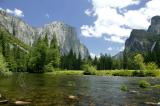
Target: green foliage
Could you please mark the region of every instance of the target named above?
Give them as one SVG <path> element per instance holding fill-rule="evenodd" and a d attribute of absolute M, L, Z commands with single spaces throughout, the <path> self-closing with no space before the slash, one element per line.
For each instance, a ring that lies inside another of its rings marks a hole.
<path fill-rule="evenodd" d="M 60 51 L 57 41 L 56 37 L 53 37 L 51 41 L 50 46 L 47 52 L 47 57 L 46 61 L 51 62 L 53 66 L 53 67 L 58 68 L 60 64 L 60 58 L 61 54 L 60 56 Z M 56 36 L 55 34 L 54 36 Z"/>
<path fill-rule="evenodd" d="M 97 69 L 100 70 L 107 70 L 112 69 L 112 60 L 111 56 L 106 55 L 108 54 L 102 55 L 102 53 L 99 59 L 99 62 L 97 66 Z"/>
<path fill-rule="evenodd" d="M 141 70 L 136 70 L 132 72 L 132 76 L 135 76 L 142 77 L 146 76 L 145 72 L 147 71 Z"/>
<path fill-rule="evenodd" d="M 151 86 L 152 85 L 148 82 L 144 80 L 140 80 L 142 81 L 139 81 L 139 87 L 143 88 L 147 88 Z"/>
<path fill-rule="evenodd" d="M 149 62 L 148 64 L 147 62 L 145 69 L 148 70 L 153 71 L 158 69 L 158 68 L 157 64 L 153 62 Z"/>
<path fill-rule="evenodd" d="M 9 75 L 13 74 L 8 70 L 7 65 L 2 54 L 0 52 L 0 75 L 4 76 Z"/>
<path fill-rule="evenodd" d="M 156 88 L 160 89 L 160 85 L 155 85 L 151 87 Z"/>
<path fill-rule="evenodd" d="M 145 68 L 144 59 L 142 55 L 141 54 L 137 54 L 136 56 L 135 54 L 134 60 L 137 65 L 138 65 L 141 70 L 144 70 Z"/>
<path fill-rule="evenodd" d="M 78 59 L 77 57 L 75 53 L 74 53 L 72 49 L 71 49 L 68 55 L 65 55 L 61 57 L 61 65 L 60 65 L 62 69 L 73 70 L 80 70 L 81 68 L 82 63 L 82 59 L 80 54 L 78 55 Z"/>
<path fill-rule="evenodd" d="M 87 75 L 96 75 L 96 67 L 93 66 L 89 64 L 84 64 L 83 67 L 84 73 L 82 74 Z"/>
<path fill-rule="evenodd" d="M 159 77 L 160 75 L 160 70 L 148 70 L 150 71 L 146 71 L 145 77 L 146 76 Z"/>
<path fill-rule="evenodd" d="M 115 76 L 132 76 L 132 71 L 126 70 L 117 70 L 115 71 L 114 71 L 112 75 Z"/>
<path fill-rule="evenodd" d="M 63 70 L 59 71 L 55 70 L 55 71 L 48 73 L 45 74 L 59 75 L 83 75 L 83 71 L 71 70 Z"/>
<path fill-rule="evenodd" d="M 10 34 L 5 30 L 2 28 L 0 28 L 0 50 L 2 53 L 8 65 L 7 64 L 7 69 L 8 67 L 10 71 L 15 71 L 13 72 L 22 71 L 26 71 L 26 59 L 25 61 L 26 57 L 25 59 L 27 53 L 29 49 L 30 48 L 16 38 Z"/>
<path fill-rule="evenodd" d="M 124 92 L 128 91 L 128 87 L 127 86 L 123 84 L 122 86 L 121 84 L 121 88 L 120 86 L 121 91 L 126 91 Z"/>
<path fill-rule="evenodd" d="M 47 46 L 45 42 L 44 43 L 42 38 L 39 38 L 36 43 L 29 55 L 30 57 L 29 56 L 28 67 L 28 71 L 31 72 L 44 72 L 43 68 L 44 68 L 46 58 L 46 54 Z"/>
<path fill-rule="evenodd" d="M 113 59 L 112 62 L 113 62 L 112 67 L 112 69 L 123 69 L 123 63 L 122 59 Z"/>
<path fill-rule="evenodd" d="M 54 68 L 52 63 L 50 63 L 44 66 L 44 71 L 46 72 L 50 72 L 54 71 Z"/>
<path fill-rule="evenodd" d="M 34 72 L 39 73 L 47 71 L 53 71 L 55 67 L 56 68 L 59 68 L 60 60 L 60 54 L 59 47 L 58 47 L 56 38 L 54 36 L 53 39 L 52 39 L 49 47 L 48 43 L 48 39 L 47 35 L 43 38 L 39 38 L 28 55 L 28 71 L 30 72 Z"/>

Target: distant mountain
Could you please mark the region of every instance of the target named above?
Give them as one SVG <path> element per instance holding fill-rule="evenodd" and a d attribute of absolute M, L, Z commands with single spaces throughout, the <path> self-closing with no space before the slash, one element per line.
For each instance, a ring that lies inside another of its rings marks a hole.
<path fill-rule="evenodd" d="M 113 56 L 114 59 L 123 59 L 123 51 L 120 52 Z"/>
<path fill-rule="evenodd" d="M 132 30 L 130 37 L 126 40 L 125 44 L 125 48 L 124 53 L 128 54 L 126 55 L 131 55 L 136 53 L 140 53 L 144 54 L 148 52 L 153 51 L 155 46 L 158 45 L 159 45 L 160 41 L 160 16 L 156 16 L 151 19 L 151 24 L 148 29 L 147 31 L 143 30 L 138 30 L 136 29 Z"/>
<path fill-rule="evenodd" d="M 63 23 L 64 22 L 53 22 L 49 24 L 47 24 L 41 27 L 37 28 L 32 27 L 27 24 L 21 19 L 17 17 L 12 16 L 8 14 L 4 11 L 0 11 L 0 26 L 4 28 L 16 38 L 23 42 L 27 45 L 32 46 L 32 45 L 39 37 L 43 37 L 46 35 L 48 36 L 49 42 L 50 44 L 50 40 L 54 37 L 52 36 L 56 36 L 59 47 L 60 45 L 60 50 L 62 54 L 68 54 L 71 49 L 72 49 L 75 54 L 76 52 L 76 56 L 77 55 L 81 54 L 82 58 L 89 56 L 89 54 L 88 50 L 84 45 L 80 43 L 79 38 L 78 40 L 75 28 L 72 27 L 68 25 Z"/>

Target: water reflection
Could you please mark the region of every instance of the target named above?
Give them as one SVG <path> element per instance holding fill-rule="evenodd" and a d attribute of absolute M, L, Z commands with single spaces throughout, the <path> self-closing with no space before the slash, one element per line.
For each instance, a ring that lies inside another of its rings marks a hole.
<path fill-rule="evenodd" d="M 88 105 L 95 106 L 120 106 L 118 105 L 127 106 L 132 106 L 145 105 L 144 102 L 158 102 L 158 101 L 160 97 L 160 90 L 155 88 L 153 89 L 147 89 L 145 90 L 138 87 L 138 81 L 142 79 L 147 80 L 153 84 L 158 84 L 160 80 L 160 79 L 156 78 L 152 78 L 120 77 L 111 77 L 89 76 L 57 76 L 42 74 L 36 74 L 18 73 L 20 74 L 16 74 L 11 77 L 6 79 L 4 78 L 0 78 L 0 94 L 1 94 L 6 97 L 9 101 L 9 102 L 6 106 L 10 105 L 14 102 L 18 100 L 27 101 L 29 101 L 33 104 L 31 105 L 46 106 L 90 106 Z M 128 86 L 129 92 L 124 92 L 120 90 L 120 85 L 124 84 Z M 5 106 L 4 103 L 3 106 Z"/>

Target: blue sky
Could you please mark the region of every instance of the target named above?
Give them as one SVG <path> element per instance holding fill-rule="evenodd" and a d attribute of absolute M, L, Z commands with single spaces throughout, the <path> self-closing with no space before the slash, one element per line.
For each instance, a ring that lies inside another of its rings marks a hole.
<path fill-rule="evenodd" d="M 160 10 L 159 3 L 160 5 L 160 0 L 0 0 L 0 7 L 6 10 L 7 8 L 10 13 L 15 14 L 20 13 L 17 15 L 29 24 L 35 27 L 41 26 L 45 24 L 49 23 L 53 21 L 62 21 L 65 23 L 75 27 L 77 29 L 77 33 L 80 40 L 88 48 L 92 55 L 98 55 L 101 53 L 106 53 L 112 55 L 114 55 L 123 49 L 125 40 L 128 38 L 130 33 L 132 29 L 147 29 L 150 23 L 150 18 L 155 15 L 160 15 Z M 15 9 L 18 10 L 20 11 L 15 11 Z"/>

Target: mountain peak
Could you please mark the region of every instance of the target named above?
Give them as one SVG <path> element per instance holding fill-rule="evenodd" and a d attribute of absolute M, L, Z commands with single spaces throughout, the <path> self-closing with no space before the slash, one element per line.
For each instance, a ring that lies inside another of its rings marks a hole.
<path fill-rule="evenodd" d="M 154 16 L 151 20 L 151 24 L 148 29 L 148 33 L 149 32 L 157 34 L 160 34 L 160 16 Z"/>
<path fill-rule="evenodd" d="M 152 17 L 151 21 L 151 25 L 155 25 L 160 24 L 160 16 L 155 16 L 153 17 Z"/>
<path fill-rule="evenodd" d="M 68 54 L 70 51 L 72 49 L 74 53 L 78 56 L 80 53 L 83 59 L 84 58 L 90 55 L 87 48 L 82 44 L 80 42 L 77 36 L 77 34 L 75 28 L 60 21 L 55 21 L 51 23 L 45 25 L 41 27 L 35 28 L 32 27 L 27 24 L 20 18 L 10 15 L 4 11 L 0 11 L 0 25 L 3 27 L 9 32 L 21 41 L 28 45 L 32 46 L 32 45 L 39 37 L 43 37 L 47 34 L 49 41 L 48 39 L 49 43 L 54 36 L 57 38 L 58 45 L 60 46 L 61 53 L 64 54 Z"/>

